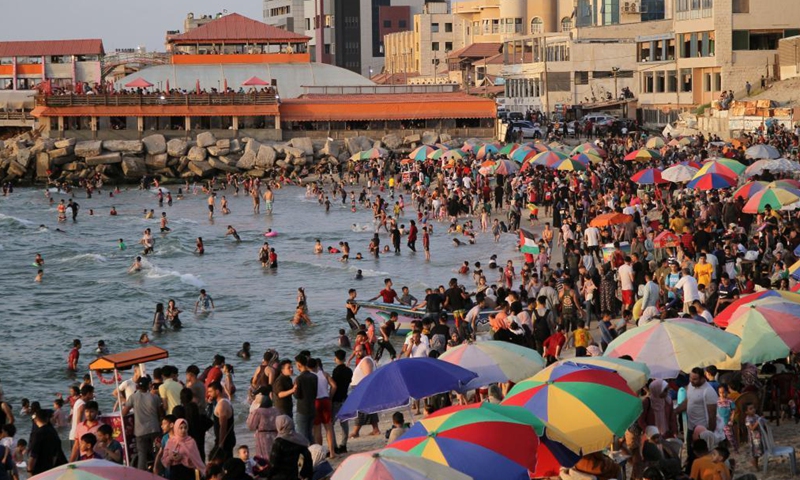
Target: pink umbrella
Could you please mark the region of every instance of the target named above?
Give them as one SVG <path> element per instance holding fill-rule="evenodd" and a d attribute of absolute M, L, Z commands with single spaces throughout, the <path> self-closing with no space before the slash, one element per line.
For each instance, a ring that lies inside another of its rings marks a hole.
<path fill-rule="evenodd" d="M 263 80 L 256 76 L 253 76 L 241 84 L 244 86 L 265 86 L 270 85 L 269 83 L 264 80 Z"/>
<path fill-rule="evenodd" d="M 126 84 L 125 87 L 134 88 L 149 88 L 153 86 L 153 84 L 144 79 L 140 77 L 138 77 L 138 78 Z"/>
<path fill-rule="evenodd" d="M 31 480 L 57 480 L 66 478 L 81 479 L 92 479 L 99 480 L 105 479 L 148 480 L 157 480 L 161 478 L 149 472 L 117 464 L 109 461 L 97 459 L 93 459 L 66 464 L 39 474 L 31 478 Z"/>

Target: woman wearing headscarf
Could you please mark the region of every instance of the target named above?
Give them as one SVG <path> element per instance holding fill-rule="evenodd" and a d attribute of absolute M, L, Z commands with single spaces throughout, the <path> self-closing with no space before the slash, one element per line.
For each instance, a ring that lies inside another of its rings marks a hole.
<path fill-rule="evenodd" d="M 677 417 L 674 411 L 672 402 L 668 397 L 668 385 L 666 381 L 657 379 L 650 382 L 648 389 L 648 394 L 643 400 L 643 411 L 639 419 L 639 424 L 643 431 L 649 426 L 656 426 L 662 438 L 673 438 L 678 430 L 677 421 Z"/>
<path fill-rule="evenodd" d="M 313 476 L 313 462 L 308 448 L 308 442 L 306 438 L 296 432 L 293 420 L 285 415 L 280 415 L 275 420 L 277 435 L 272 447 L 270 458 L 270 469 L 267 476 L 268 480 L 296 480 L 300 478 L 307 479 Z M 298 466 L 300 457 L 304 458 L 302 468 Z"/>
<path fill-rule="evenodd" d="M 314 444 L 309 447 L 309 452 L 310 452 L 313 464 L 313 475 L 312 480 L 316 480 L 328 478 L 334 471 L 327 458 L 328 450 L 320 444 Z"/>
<path fill-rule="evenodd" d="M 201 457 L 195 441 L 188 433 L 189 431 L 188 424 L 185 419 L 179 419 L 174 423 L 173 431 L 169 438 L 162 457 L 162 462 L 166 467 L 170 468 L 170 480 L 194 480 L 196 477 L 195 470 L 199 471 L 202 476 L 205 472 L 205 465 Z"/>
<path fill-rule="evenodd" d="M 273 405 L 268 394 L 261 392 L 256 395 L 246 422 L 248 429 L 254 432 L 256 445 L 256 456 L 268 459 L 270 455 L 274 441 L 277 436 L 277 430 L 275 422 L 280 413 Z"/>

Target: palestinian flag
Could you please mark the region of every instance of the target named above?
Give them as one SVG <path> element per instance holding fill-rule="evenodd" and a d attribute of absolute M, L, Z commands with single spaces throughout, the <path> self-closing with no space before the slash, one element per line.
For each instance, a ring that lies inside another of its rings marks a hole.
<path fill-rule="evenodd" d="M 519 229 L 520 235 L 520 250 L 522 253 L 533 254 L 539 254 L 539 248 L 535 240 L 535 235 L 527 230 L 521 228 Z"/>

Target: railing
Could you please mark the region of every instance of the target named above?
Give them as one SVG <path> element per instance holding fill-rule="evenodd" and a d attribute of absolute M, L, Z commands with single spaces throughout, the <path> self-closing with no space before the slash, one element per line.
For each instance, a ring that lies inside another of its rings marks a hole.
<path fill-rule="evenodd" d="M 31 121 L 36 119 L 31 115 L 31 112 L 18 112 L 4 111 L 0 111 L 0 120 L 27 120 Z"/>
<path fill-rule="evenodd" d="M 36 95 L 36 102 L 37 106 L 60 107 L 93 106 L 201 106 L 224 105 L 273 105 L 278 103 L 275 93 L 258 93 L 202 94 L 169 94 L 165 95 L 153 94 L 124 94 L 66 95 Z"/>

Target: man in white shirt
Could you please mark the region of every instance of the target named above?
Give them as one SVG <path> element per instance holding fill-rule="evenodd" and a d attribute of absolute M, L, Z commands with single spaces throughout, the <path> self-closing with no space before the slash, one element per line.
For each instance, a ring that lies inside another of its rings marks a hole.
<path fill-rule="evenodd" d="M 684 314 L 689 312 L 689 308 L 695 300 L 699 300 L 700 297 L 697 280 L 692 275 L 690 269 L 686 268 L 684 270 L 684 275 L 675 285 L 671 290 L 674 292 L 678 290 L 682 290 L 684 306 L 683 310 Z"/>
<path fill-rule="evenodd" d="M 601 238 L 600 232 L 597 227 L 589 226 L 585 231 L 584 235 L 587 247 L 587 251 L 598 258 L 598 260 L 602 260 L 599 247 Z"/>
<path fill-rule="evenodd" d="M 618 268 L 618 274 L 620 281 L 622 294 L 623 310 L 631 310 L 635 301 L 634 290 L 634 278 L 633 269 L 631 263 L 631 259 L 629 256 L 625 256 L 625 263 Z"/>
<path fill-rule="evenodd" d="M 699 316 L 703 318 L 705 322 L 709 324 L 713 324 L 713 316 L 709 310 L 705 308 L 705 306 L 698 300 L 694 300 L 693 304 Z"/>
<path fill-rule="evenodd" d="M 406 342 L 408 346 L 407 353 L 408 351 L 408 357 L 417 358 L 427 357 L 430 350 L 429 343 L 427 336 L 423 336 L 421 332 L 415 331 L 411 335 Z"/>
<path fill-rule="evenodd" d="M 690 376 L 690 383 L 686 389 L 686 399 L 675 410 L 676 415 L 685 412 L 687 415 L 687 428 L 691 435 L 696 427 L 702 426 L 713 433 L 716 429 L 718 395 L 708 383 L 705 377 L 705 371 L 701 368 L 697 367 L 692 369 Z M 693 459 L 693 453 L 690 448 L 689 453 L 689 459 Z"/>

